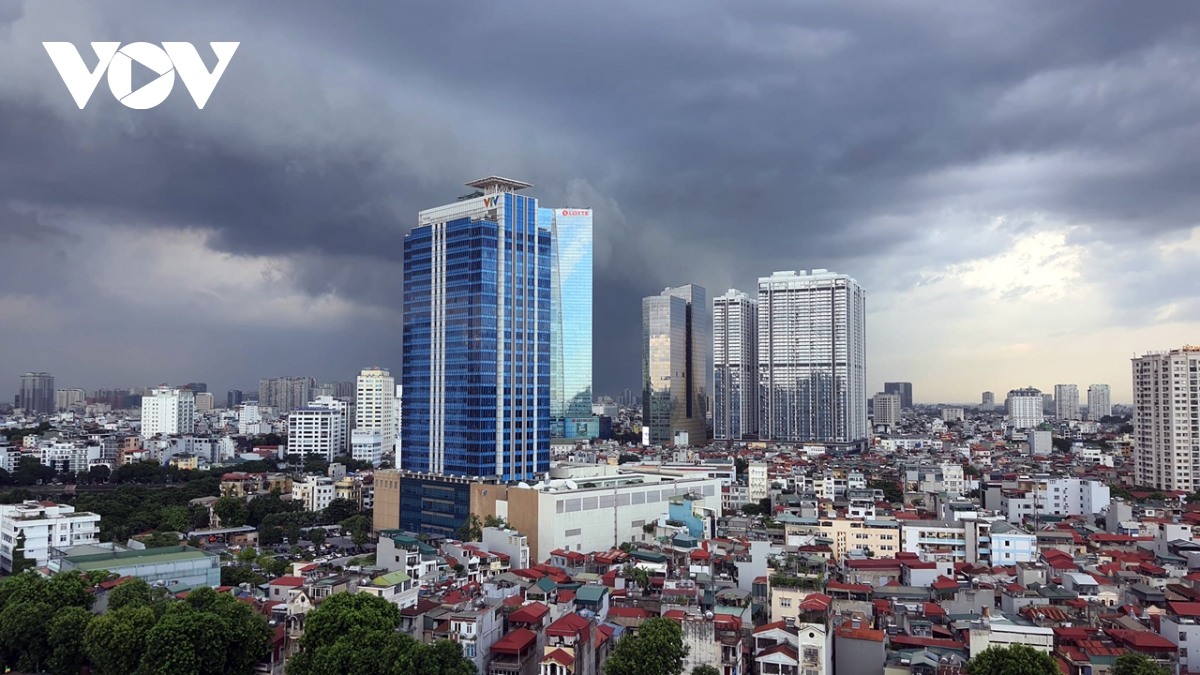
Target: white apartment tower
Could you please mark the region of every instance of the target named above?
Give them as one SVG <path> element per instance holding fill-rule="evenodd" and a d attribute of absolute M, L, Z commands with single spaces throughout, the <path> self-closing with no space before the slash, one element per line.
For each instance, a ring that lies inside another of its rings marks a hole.
<path fill-rule="evenodd" d="M 1148 353 L 1132 360 L 1134 400 L 1134 426 L 1136 477 L 1138 485 L 1165 491 L 1180 490 L 1191 494 L 1200 483 L 1200 399 L 1198 376 L 1200 368 L 1200 347 L 1185 346 L 1181 349 Z"/>
<path fill-rule="evenodd" d="M 45 567 L 49 562 L 52 549 L 64 549 L 74 546 L 97 543 L 100 515 L 88 512 L 76 512 L 73 506 L 56 504 L 49 502 L 26 501 L 22 504 L 0 505 L 0 569 L 11 574 L 15 548 L 20 537 L 24 536 L 24 557 L 28 560 L 35 560 L 38 567 Z"/>
<path fill-rule="evenodd" d="M 1043 397 L 1040 391 L 1031 387 L 1009 391 L 1006 402 L 1006 409 L 1010 426 L 1016 429 L 1031 429 L 1041 424 L 1044 420 Z"/>
<path fill-rule="evenodd" d="M 1110 386 L 1106 384 L 1091 384 L 1088 389 L 1088 419 L 1094 421 L 1098 421 L 1112 413 Z"/>
<path fill-rule="evenodd" d="M 873 425 L 878 426 L 886 426 L 891 430 L 895 429 L 900 420 L 902 400 L 900 394 L 878 393 L 873 396 Z"/>
<path fill-rule="evenodd" d="M 1055 385 L 1054 396 L 1056 418 L 1060 420 L 1081 420 L 1079 400 L 1079 393 L 1077 385 L 1073 384 L 1060 384 Z"/>
<path fill-rule="evenodd" d="M 354 430 L 359 431 L 379 430 L 382 437 L 382 454 L 388 455 L 394 452 L 398 426 L 396 399 L 397 385 L 388 370 L 380 368 L 368 368 L 362 370 L 357 377 L 356 390 L 356 406 Z"/>
<path fill-rule="evenodd" d="M 349 439 L 348 426 L 348 404 L 344 401 L 327 396 L 321 396 L 304 407 L 292 410 L 287 416 L 288 428 L 287 451 L 288 455 L 298 455 L 304 460 L 314 457 L 330 461 L 347 452 Z"/>
<path fill-rule="evenodd" d="M 141 427 L 141 434 L 146 437 L 158 435 L 186 434 L 194 431 L 196 410 L 194 394 L 191 390 L 165 387 L 152 389 L 151 396 L 142 396 Z"/>
<path fill-rule="evenodd" d="M 757 301 L 745 293 L 732 289 L 723 295 L 714 298 L 713 304 L 714 438 L 720 440 L 738 440 L 757 437 L 758 430 L 757 339 Z"/>
<path fill-rule="evenodd" d="M 854 278 L 822 269 L 778 272 L 758 280 L 758 332 L 759 434 L 764 440 L 861 444 L 867 439 L 866 378 L 865 293 Z"/>

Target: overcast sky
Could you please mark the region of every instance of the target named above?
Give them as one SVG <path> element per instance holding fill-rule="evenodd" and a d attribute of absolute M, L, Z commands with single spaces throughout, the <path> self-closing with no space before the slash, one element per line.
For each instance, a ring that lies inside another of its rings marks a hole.
<path fill-rule="evenodd" d="M 977 401 L 982 390 L 1110 382 L 1115 402 L 1130 401 L 1130 356 L 1200 342 L 1200 3 L 952 2 L 689 0 L 577 2 L 73 2 L 0 0 L 0 395 L 11 397 L 24 370 L 50 370 L 61 387 L 123 387 L 206 380 L 216 390 L 257 387 L 258 378 L 291 374 L 343 381 L 370 364 L 400 370 L 402 241 L 420 209 L 452 201 L 470 180 L 494 173 L 529 181 L 544 204 L 595 208 L 595 389 L 601 395 L 640 385 L 640 298 L 672 284 L 699 283 L 716 295 L 731 287 L 753 292 L 757 278 L 776 270 L 825 268 L 854 275 L 868 292 L 868 388 L 875 392 L 885 380 L 912 380 L 917 402 Z M 89 41 L 193 42 L 210 68 L 216 63 L 208 41 L 242 43 L 204 109 L 199 111 L 178 79 L 168 101 L 148 111 L 124 108 L 102 79 L 85 110 L 77 108 L 41 43 L 70 40 L 94 67 Z"/>

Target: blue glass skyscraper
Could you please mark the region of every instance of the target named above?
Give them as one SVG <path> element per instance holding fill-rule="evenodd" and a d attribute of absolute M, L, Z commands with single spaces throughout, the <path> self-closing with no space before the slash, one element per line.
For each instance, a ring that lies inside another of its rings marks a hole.
<path fill-rule="evenodd" d="M 402 468 L 407 471 L 507 480 L 528 480 L 549 471 L 550 399 L 551 231 L 538 226 L 537 199 L 516 194 L 530 184 L 497 177 L 467 183 L 481 192 L 452 204 L 421 211 L 419 224 L 404 240 L 404 313 L 402 443 Z"/>
<path fill-rule="evenodd" d="M 592 210 L 576 208 L 539 208 L 538 213 L 539 228 L 551 231 L 551 397 L 550 401 L 551 437 L 556 439 L 587 440 L 598 436 L 598 419 L 592 416 L 592 323 L 593 263 Z"/>

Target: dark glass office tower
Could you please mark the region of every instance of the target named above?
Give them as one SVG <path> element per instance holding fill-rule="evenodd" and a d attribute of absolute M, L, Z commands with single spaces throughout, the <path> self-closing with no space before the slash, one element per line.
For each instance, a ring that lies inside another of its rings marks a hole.
<path fill-rule="evenodd" d="M 404 247 L 404 334 L 402 434 L 402 468 L 408 471 L 472 477 L 497 477 L 503 480 L 530 480 L 549 471 L 550 393 L 551 233 L 537 226 L 537 199 L 516 194 L 530 184 L 498 177 L 491 177 L 467 184 L 479 191 L 454 203 L 420 212 L 419 225 L 406 237 Z"/>
<path fill-rule="evenodd" d="M 681 287 L 665 289 L 660 295 L 643 298 L 643 413 L 644 439 L 653 445 L 704 445 L 707 439 L 706 418 L 708 395 L 707 361 L 711 352 L 710 327 L 706 289 L 690 284 Z"/>

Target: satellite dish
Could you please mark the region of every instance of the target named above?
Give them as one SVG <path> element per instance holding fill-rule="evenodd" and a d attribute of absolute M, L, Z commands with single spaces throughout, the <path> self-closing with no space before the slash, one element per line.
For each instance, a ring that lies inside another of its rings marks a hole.
<path fill-rule="evenodd" d="M 531 488 L 538 490 L 542 489 L 545 485 L 543 481 L 539 481 Z"/>
<path fill-rule="evenodd" d="M 705 612 L 705 618 L 711 621 L 714 617 L 714 613 L 710 610 Z"/>
<path fill-rule="evenodd" d="M 570 490 L 578 490 L 577 484 L 573 481 L 569 479 L 565 481 L 565 486 Z"/>
<path fill-rule="evenodd" d="M 529 489 L 530 487 L 526 482 L 523 481 L 519 482 L 518 487 L 524 489 Z"/>

